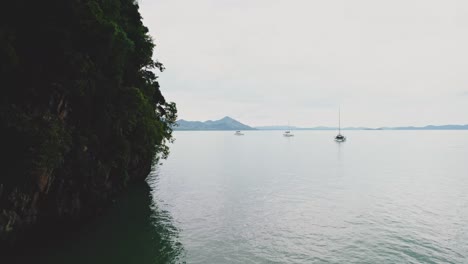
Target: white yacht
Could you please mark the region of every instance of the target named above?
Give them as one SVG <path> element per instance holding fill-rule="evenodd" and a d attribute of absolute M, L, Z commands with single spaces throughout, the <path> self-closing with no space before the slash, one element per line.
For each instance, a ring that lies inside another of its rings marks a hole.
<path fill-rule="evenodd" d="M 340 108 L 339 110 L 339 123 L 338 132 L 339 132 L 337 136 L 335 137 L 335 141 L 338 142 L 342 142 L 346 141 L 346 137 L 345 136 L 341 134 L 341 130 L 340 117 Z"/>
<path fill-rule="evenodd" d="M 245 135 L 240 131 L 237 131 L 233 134 L 239 136 Z"/>
<path fill-rule="evenodd" d="M 288 130 L 286 130 L 283 134 L 283 136 L 288 137 L 293 137 L 294 135 L 292 132 L 291 134 L 289 122 L 288 123 Z"/>

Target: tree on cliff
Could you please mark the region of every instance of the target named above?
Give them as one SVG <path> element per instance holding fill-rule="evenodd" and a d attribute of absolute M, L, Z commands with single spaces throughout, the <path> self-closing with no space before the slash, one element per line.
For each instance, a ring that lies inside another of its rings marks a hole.
<path fill-rule="evenodd" d="M 160 91 L 154 69 L 163 69 L 160 63 L 152 59 L 154 45 L 146 28 L 142 23 L 137 4 L 134 0 L 55 0 L 43 1 L 13 0 L 0 3 L 0 119 L 2 170 L 0 177 L 0 240 L 8 240 L 36 225 L 45 223 L 55 219 L 75 219 L 95 212 L 132 181 L 145 179 L 158 152 L 164 157 L 169 153 L 165 142 L 171 141 L 172 126 L 176 119 L 176 104 L 166 102 Z"/>

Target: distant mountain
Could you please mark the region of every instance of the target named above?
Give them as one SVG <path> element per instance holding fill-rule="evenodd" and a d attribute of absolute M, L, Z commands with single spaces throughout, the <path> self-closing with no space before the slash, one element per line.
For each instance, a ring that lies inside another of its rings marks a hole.
<path fill-rule="evenodd" d="M 468 130 L 468 125 L 439 125 L 441 126 L 427 125 L 429 126 L 419 127 L 412 126 L 402 127 L 384 127 L 378 128 L 356 127 L 346 127 L 341 130 Z M 285 130 L 289 129 L 294 130 L 337 130 L 337 127 L 325 127 L 323 126 L 307 128 L 293 127 L 288 128 L 288 126 L 262 126 L 260 127 L 255 127 L 256 129 L 263 130 Z"/>
<path fill-rule="evenodd" d="M 213 120 L 215 121 L 209 120 L 204 122 L 198 121 L 189 121 L 181 119 L 176 122 L 178 126 L 174 127 L 174 130 L 255 130 L 255 129 L 236 120 L 227 116 L 219 120 Z"/>
<path fill-rule="evenodd" d="M 338 128 L 336 127 L 328 127 L 322 126 L 306 128 L 297 127 L 279 126 L 262 126 L 258 127 L 254 127 L 257 129 L 260 130 L 338 130 Z M 373 129 L 362 127 L 345 127 L 347 128 L 342 128 L 342 130 L 365 130 L 369 129 L 371 130 Z"/>
<path fill-rule="evenodd" d="M 294 126 L 259 126 L 254 128 L 261 130 L 295 130 L 302 129 Z"/>
<path fill-rule="evenodd" d="M 468 130 L 468 125 L 439 125 L 441 126 L 427 125 L 429 126 L 419 127 L 410 126 L 406 127 L 389 127 L 391 128 L 384 127 L 380 129 L 387 130 Z"/>
<path fill-rule="evenodd" d="M 204 122 L 198 121 L 189 121 L 181 119 L 176 122 L 179 125 L 173 129 L 176 130 L 337 130 L 337 127 L 329 127 L 321 126 L 305 128 L 299 127 L 282 125 L 274 126 L 265 126 L 251 127 L 240 122 L 228 116 L 218 120 L 209 120 Z M 468 130 L 468 125 L 440 125 L 438 126 L 432 125 L 420 127 L 413 126 L 399 127 L 382 127 L 378 128 L 358 127 L 347 127 L 341 129 L 343 130 Z"/>

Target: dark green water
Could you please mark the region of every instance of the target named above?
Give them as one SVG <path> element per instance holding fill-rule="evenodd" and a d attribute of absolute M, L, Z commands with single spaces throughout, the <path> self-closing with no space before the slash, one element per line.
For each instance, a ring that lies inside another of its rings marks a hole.
<path fill-rule="evenodd" d="M 150 193 L 150 188 L 145 182 L 131 187 L 128 192 L 118 199 L 110 209 L 105 212 L 98 220 L 87 224 L 75 233 L 67 234 L 65 239 L 61 241 L 50 241 L 46 244 L 38 244 L 36 248 L 21 256 L 16 257 L 14 261 L 20 263 L 48 263 L 53 264 L 66 263 L 71 264 L 96 263 L 139 263 L 143 264 L 174 263 L 181 263 L 184 256 L 183 246 L 177 242 L 178 230 L 172 224 L 172 219 L 168 213 L 162 210 L 154 203 Z"/>

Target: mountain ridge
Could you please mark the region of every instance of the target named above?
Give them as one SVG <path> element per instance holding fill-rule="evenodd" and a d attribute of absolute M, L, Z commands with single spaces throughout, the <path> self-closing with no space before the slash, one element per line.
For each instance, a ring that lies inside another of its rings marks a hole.
<path fill-rule="evenodd" d="M 249 126 L 228 116 L 222 118 L 217 120 L 196 121 L 192 121 L 181 119 L 176 122 L 177 126 L 174 127 L 174 130 L 337 130 L 337 127 L 318 126 L 314 127 L 301 127 L 281 125 L 275 126 Z M 415 126 L 382 127 L 375 128 L 365 127 L 345 127 L 341 130 L 468 130 L 468 124 L 462 125 L 456 125 L 451 124 L 447 125 L 437 125 Z"/>
<path fill-rule="evenodd" d="M 340 130 L 468 130 L 468 124 L 466 125 L 435 125 L 419 126 L 421 127 L 415 126 L 389 127 L 380 127 L 376 128 L 362 127 L 345 127 Z M 321 126 L 305 128 L 298 127 L 278 126 L 260 126 L 255 128 L 259 130 L 285 130 L 289 129 L 296 130 L 337 130 L 339 127 L 331 127 Z"/>
<path fill-rule="evenodd" d="M 226 116 L 218 120 L 196 121 L 190 121 L 182 119 L 177 121 L 174 130 L 232 130 L 257 130 L 250 126 L 244 124 L 228 116 Z"/>

